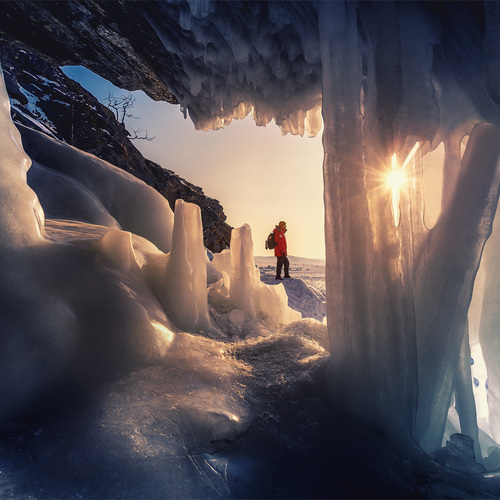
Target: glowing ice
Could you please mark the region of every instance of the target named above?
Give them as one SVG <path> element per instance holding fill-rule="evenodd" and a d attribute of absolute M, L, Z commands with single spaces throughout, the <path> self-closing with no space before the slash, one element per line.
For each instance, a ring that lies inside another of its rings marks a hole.
<path fill-rule="evenodd" d="M 6 92 L 2 72 L 0 84 L 0 136 L 2 143 L 2 153 L 0 161 L 0 172 L 2 180 L 0 187 L 0 244 L 4 247 L 20 246 L 38 243 L 42 240 L 41 234 L 44 216 L 37 197 L 33 191 L 26 185 L 26 175 L 31 163 L 30 159 L 23 151 L 20 135 L 10 118 L 10 102 Z"/>
<path fill-rule="evenodd" d="M 120 228 L 146 238 L 164 252 L 170 251 L 173 225 L 173 213 L 166 199 L 151 187 L 128 173 L 90 154 L 84 153 L 64 143 L 54 140 L 39 132 L 20 126 L 24 148 L 33 160 L 53 173 L 61 187 L 61 196 L 56 198 L 55 194 L 51 193 L 53 216 L 60 218 L 68 214 L 66 194 L 73 197 L 73 207 L 69 213 L 74 218 L 90 222 L 107 222 L 114 228 L 118 222 Z"/>
<path fill-rule="evenodd" d="M 172 248 L 167 261 L 161 299 L 167 314 L 180 329 L 191 332 L 206 331 L 212 329 L 208 313 L 207 292 L 207 255 L 203 245 L 203 234 L 200 208 L 196 205 L 176 200 Z"/>

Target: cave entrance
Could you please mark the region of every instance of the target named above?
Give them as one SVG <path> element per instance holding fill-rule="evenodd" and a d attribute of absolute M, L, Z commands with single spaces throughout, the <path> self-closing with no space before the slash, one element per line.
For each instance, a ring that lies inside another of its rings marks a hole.
<path fill-rule="evenodd" d="M 324 260 L 325 256 L 324 228 L 323 179 L 322 169 L 323 151 L 321 140 L 322 130 L 314 137 L 302 137 L 290 134 L 282 135 L 279 128 L 272 122 L 266 127 L 257 126 L 250 115 L 241 120 L 234 120 L 229 126 L 216 131 L 200 132 L 195 129 L 191 120 L 184 118 L 177 105 L 154 101 L 141 91 L 129 93 L 135 98 L 134 109 L 129 112 L 139 118 L 128 118 L 125 122 L 126 127 L 147 130 L 150 136 L 156 136 L 154 141 L 136 140 L 134 144 L 146 158 L 175 173 L 189 182 L 201 187 L 207 196 L 218 200 L 223 207 L 229 226 L 240 227 L 247 222 L 251 226 L 254 243 L 254 256 L 269 256 L 274 254 L 264 249 L 264 242 L 268 234 L 280 220 L 287 220 L 289 229 L 287 237 L 291 255 Z M 108 95 L 120 96 L 129 92 L 117 87 L 83 67 L 64 67 L 65 73 L 84 87 L 103 103 Z"/>

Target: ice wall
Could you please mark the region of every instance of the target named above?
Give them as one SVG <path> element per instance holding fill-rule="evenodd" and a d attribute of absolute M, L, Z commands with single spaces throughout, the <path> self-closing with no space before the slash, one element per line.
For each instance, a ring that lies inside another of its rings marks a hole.
<path fill-rule="evenodd" d="M 167 200 L 156 191 L 130 174 L 90 154 L 84 153 L 62 142 L 50 138 L 42 133 L 20 125 L 23 144 L 30 157 L 36 164 L 35 172 L 42 167 L 47 171 L 39 175 L 34 173 L 29 182 L 41 190 L 42 199 L 47 203 L 53 217 L 78 219 L 83 221 L 109 224 L 144 237 L 153 243 L 164 252 L 170 252 L 174 217 Z M 49 187 L 45 185 L 49 182 L 48 175 L 52 177 Z"/>
<path fill-rule="evenodd" d="M 0 163 L 2 182 L 0 186 L 0 244 L 4 247 L 18 247 L 40 243 L 42 238 L 44 214 L 36 196 L 26 183 L 26 176 L 31 163 L 30 159 L 23 151 L 20 134 L 10 119 L 10 103 L 5 88 L 2 70 L 0 85 L 0 136 L 2 140 L 1 146 L 2 152 Z"/>

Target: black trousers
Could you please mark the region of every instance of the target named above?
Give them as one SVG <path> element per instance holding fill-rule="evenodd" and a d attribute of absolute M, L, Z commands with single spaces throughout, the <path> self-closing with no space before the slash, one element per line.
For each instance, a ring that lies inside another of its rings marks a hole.
<path fill-rule="evenodd" d="M 277 258 L 277 262 L 276 277 L 281 277 L 281 270 L 284 265 L 284 269 L 285 277 L 289 277 L 289 261 L 287 257 L 288 256 L 278 256 Z"/>

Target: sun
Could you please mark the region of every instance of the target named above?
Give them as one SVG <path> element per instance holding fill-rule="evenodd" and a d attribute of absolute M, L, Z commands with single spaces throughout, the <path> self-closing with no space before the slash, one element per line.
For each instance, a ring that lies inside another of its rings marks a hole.
<path fill-rule="evenodd" d="M 401 166 L 398 163 L 398 159 L 396 153 L 393 154 L 391 158 L 391 166 L 390 170 L 388 169 L 385 175 L 385 184 L 388 189 L 392 191 L 392 202 L 391 207 L 395 225 L 398 226 L 399 224 L 400 211 L 399 207 L 401 195 L 401 192 L 408 179 L 407 167 L 410 162 L 414 158 L 416 153 L 420 147 L 420 143 L 417 141 Z"/>
<path fill-rule="evenodd" d="M 404 170 L 399 167 L 396 154 L 393 154 L 391 160 L 391 170 L 387 176 L 387 182 L 392 190 L 392 212 L 395 226 L 399 225 L 400 212 L 399 208 L 401 187 L 405 179 Z"/>
<path fill-rule="evenodd" d="M 403 170 L 398 167 L 393 169 L 388 173 L 387 178 L 387 183 L 390 188 L 394 190 L 395 189 L 400 189 L 402 185 L 405 180 L 405 174 Z"/>

